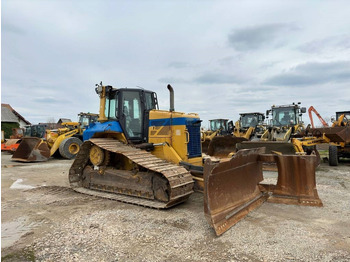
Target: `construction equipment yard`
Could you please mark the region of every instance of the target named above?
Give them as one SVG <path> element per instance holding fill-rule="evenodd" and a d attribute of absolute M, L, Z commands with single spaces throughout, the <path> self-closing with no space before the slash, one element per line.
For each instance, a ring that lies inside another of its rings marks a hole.
<path fill-rule="evenodd" d="M 324 207 L 314 207 L 266 203 L 250 213 L 242 220 L 218 238 L 205 218 L 203 210 L 203 194 L 195 193 L 184 203 L 168 210 L 157 210 L 77 193 L 71 189 L 67 177 L 73 160 L 51 159 L 47 162 L 35 163 L 22 163 L 10 161 L 11 154 L 2 153 L 1 158 L 2 216 L 1 227 L 2 261 L 350 261 L 350 162 L 341 162 L 336 168 L 324 163 L 316 169 L 316 177 L 318 194 L 323 203 Z M 277 172 L 264 171 L 265 183 L 276 183 Z"/>

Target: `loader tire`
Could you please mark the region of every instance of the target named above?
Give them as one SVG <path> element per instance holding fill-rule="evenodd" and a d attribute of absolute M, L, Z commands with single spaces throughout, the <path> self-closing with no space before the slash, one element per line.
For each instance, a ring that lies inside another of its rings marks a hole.
<path fill-rule="evenodd" d="M 338 164 L 338 150 L 337 146 L 332 145 L 330 146 L 329 147 L 329 165 L 332 166 L 337 166 Z"/>
<path fill-rule="evenodd" d="M 82 142 L 79 138 L 74 137 L 70 137 L 63 140 L 59 147 L 59 152 L 62 157 L 68 159 L 73 159 L 78 153 L 80 149 Z"/>

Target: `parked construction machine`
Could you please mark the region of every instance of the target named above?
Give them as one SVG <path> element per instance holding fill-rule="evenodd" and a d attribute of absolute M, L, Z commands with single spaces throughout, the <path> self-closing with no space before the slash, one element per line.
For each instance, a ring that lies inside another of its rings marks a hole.
<path fill-rule="evenodd" d="M 300 102 L 298 103 L 294 103 L 290 105 L 283 105 L 277 106 L 273 105 L 270 110 L 266 110 L 266 118 L 272 117 L 269 120 L 268 126 L 265 131 L 261 136 L 259 141 L 244 141 L 236 145 L 237 150 L 250 148 L 265 147 L 267 153 L 278 152 L 285 154 L 296 154 L 296 149 L 292 143 L 291 144 L 291 139 L 295 137 L 301 137 L 301 133 L 305 130 L 304 124 L 302 120 L 302 114 L 306 112 L 306 107 L 300 107 Z M 308 148 L 308 155 L 313 151 Z"/>
<path fill-rule="evenodd" d="M 215 138 L 213 137 L 219 136 L 230 135 L 232 132 L 232 121 L 228 122 L 230 121 L 227 119 L 211 119 L 213 120 L 209 120 L 209 126 L 208 130 L 204 131 L 201 132 L 202 150 L 203 153 L 207 154 L 208 153 L 208 149 L 210 142 Z"/>
<path fill-rule="evenodd" d="M 31 137 L 24 137 L 12 157 L 12 160 L 23 162 L 32 162 L 47 161 L 52 156 L 60 156 L 66 159 L 73 159 L 79 151 L 83 140 L 83 132 L 89 125 L 97 120 L 99 114 L 85 113 L 78 113 L 79 122 L 65 122 L 61 124 L 64 127 L 51 130 L 46 130 L 45 138 L 35 137 L 33 131 Z"/>
<path fill-rule="evenodd" d="M 292 143 L 296 149 L 297 152 L 304 152 L 305 148 L 315 147 L 316 145 L 325 143 L 329 144 L 329 151 L 328 149 L 329 157 L 329 166 L 337 166 L 339 161 L 340 157 L 350 158 L 350 111 L 343 111 L 341 112 L 336 112 L 336 119 L 334 119 L 331 127 L 311 128 L 306 129 L 303 137 L 299 138 L 293 138 Z"/>
<path fill-rule="evenodd" d="M 156 92 L 137 88 L 115 88 L 101 83 L 94 88 L 100 99 L 100 110 L 98 122 L 91 125 L 83 134 L 85 140 L 69 171 L 69 181 L 72 188 L 78 192 L 158 209 L 168 208 L 186 201 L 193 192 L 195 184 L 204 189 L 204 211 L 207 219 L 214 228 L 217 235 L 221 234 L 240 220 L 249 212 L 260 205 L 267 199 L 273 202 L 303 205 L 322 206 L 316 190 L 314 156 L 288 156 L 265 154 L 263 148 L 258 149 L 242 150 L 231 158 L 217 160 L 202 156 L 200 130 L 201 120 L 197 114 L 176 112 L 174 108 L 174 94 L 172 86 L 167 86 L 170 92 L 170 110 L 159 110 Z M 258 185 L 263 179 L 261 162 L 277 162 L 279 169 L 279 177 L 277 185 Z"/>
<path fill-rule="evenodd" d="M 39 125 L 30 125 L 26 126 L 23 128 L 13 128 L 12 130 L 12 134 L 9 139 L 8 139 L 3 143 L 1 145 L 1 151 L 6 151 L 12 153 L 14 153 L 17 149 L 22 141 L 23 137 L 33 137 L 44 138 L 45 136 L 45 126 L 43 125 L 37 124 Z"/>
<path fill-rule="evenodd" d="M 265 117 L 263 113 L 255 112 L 251 112 L 253 113 L 240 113 L 240 117 L 238 121 L 236 121 L 234 130 L 233 135 L 236 137 L 242 137 L 246 139 L 247 140 L 256 139 L 260 139 L 261 136 L 266 128 L 264 126 L 264 121 Z"/>

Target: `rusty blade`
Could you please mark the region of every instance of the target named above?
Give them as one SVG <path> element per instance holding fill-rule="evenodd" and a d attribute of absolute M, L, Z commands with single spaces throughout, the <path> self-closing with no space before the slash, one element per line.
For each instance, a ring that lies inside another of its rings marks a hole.
<path fill-rule="evenodd" d="M 267 199 L 267 193 L 261 193 L 258 185 L 263 179 L 261 162 L 258 161 L 259 155 L 264 152 L 264 148 L 256 148 L 258 149 L 243 150 L 239 151 L 233 158 L 218 163 L 212 163 L 209 158 L 204 165 L 204 179 L 205 183 L 204 194 L 204 210 L 207 220 L 214 228 L 217 235 L 220 235 L 226 231 L 244 217 L 252 210 L 259 206 Z"/>
<path fill-rule="evenodd" d="M 244 138 L 238 137 L 234 137 L 231 135 L 228 135 L 224 136 L 217 136 L 213 138 L 210 142 L 208 146 L 207 153 L 208 155 L 216 157 L 227 157 L 231 152 L 235 152 L 236 150 L 236 144 L 247 140 Z"/>
<path fill-rule="evenodd" d="M 277 185 L 272 188 L 272 194 L 268 200 L 268 202 L 311 206 L 324 206 L 318 195 L 316 187 L 316 180 L 315 169 L 317 158 L 315 155 L 307 155 L 303 156 L 291 155 L 276 155 L 274 156 L 278 169 L 278 178 Z"/>
<path fill-rule="evenodd" d="M 272 151 L 280 152 L 283 154 L 295 154 L 295 150 L 293 144 L 288 142 L 276 141 L 242 141 L 244 142 L 236 144 L 237 150 L 243 149 L 247 149 L 264 147 L 266 148 L 265 153 L 270 154 L 274 152 Z"/>
<path fill-rule="evenodd" d="M 23 138 L 17 149 L 11 159 L 15 161 L 26 162 L 32 162 L 47 161 L 50 156 L 50 151 L 47 145 L 42 139 L 35 137 L 26 137 L 28 138 Z"/>

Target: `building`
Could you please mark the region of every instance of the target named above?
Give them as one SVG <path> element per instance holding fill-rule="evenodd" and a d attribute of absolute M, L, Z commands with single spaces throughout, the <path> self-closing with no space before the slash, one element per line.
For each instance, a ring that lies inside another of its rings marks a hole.
<path fill-rule="evenodd" d="M 5 134 L 5 138 L 9 138 L 12 134 L 12 129 L 15 128 L 21 128 L 27 125 L 31 125 L 32 124 L 28 121 L 8 104 L 1 104 L 1 129 Z"/>

